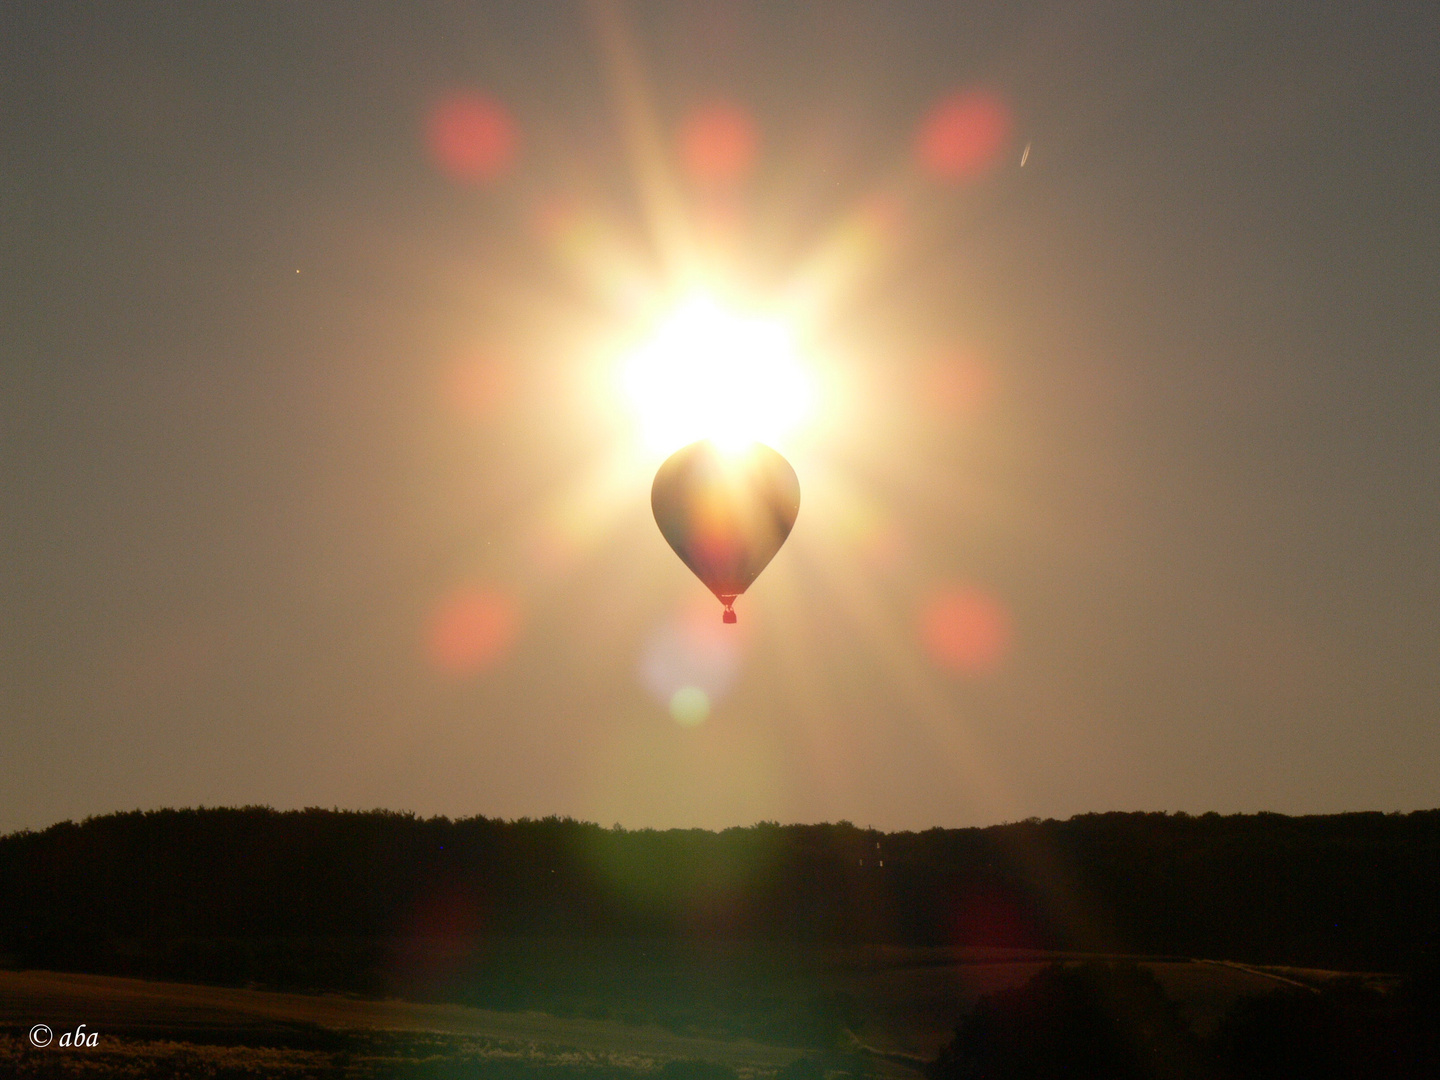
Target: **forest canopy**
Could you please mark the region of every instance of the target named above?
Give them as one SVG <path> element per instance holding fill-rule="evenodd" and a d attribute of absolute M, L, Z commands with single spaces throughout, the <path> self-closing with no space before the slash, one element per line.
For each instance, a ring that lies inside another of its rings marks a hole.
<path fill-rule="evenodd" d="M 0 951 L 11 965 L 93 968 L 123 942 L 140 951 L 173 941 L 319 939 L 386 943 L 405 936 L 475 938 L 514 935 L 704 939 L 1085 951 L 1198 957 L 1352 970 L 1399 970 L 1440 928 L 1440 811 L 1319 816 L 1111 813 L 974 828 L 885 833 L 849 824 L 760 825 L 723 830 L 625 830 L 565 819 L 422 818 L 406 813 L 248 808 L 123 812 L 0 837 Z"/>

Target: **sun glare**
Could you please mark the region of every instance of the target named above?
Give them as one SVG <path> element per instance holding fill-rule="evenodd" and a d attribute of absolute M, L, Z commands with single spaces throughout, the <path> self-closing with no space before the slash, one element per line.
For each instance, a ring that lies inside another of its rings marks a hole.
<path fill-rule="evenodd" d="M 658 322 L 650 336 L 629 356 L 622 369 L 621 383 L 649 451 L 666 454 L 698 439 L 709 438 L 723 446 L 737 447 L 756 440 L 774 446 L 796 431 L 812 412 L 815 391 L 789 326 L 779 319 L 731 310 L 704 293 L 686 298 Z"/>

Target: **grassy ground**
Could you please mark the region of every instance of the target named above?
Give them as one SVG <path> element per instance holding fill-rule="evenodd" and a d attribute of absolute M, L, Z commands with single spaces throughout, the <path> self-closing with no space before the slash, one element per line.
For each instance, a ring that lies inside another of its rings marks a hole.
<path fill-rule="evenodd" d="M 460 967 L 429 985 L 430 1002 L 296 993 L 60 973 L 0 971 L 0 1077 L 185 1077 L 307 1077 L 364 1080 L 467 1077 L 515 1080 L 814 1080 L 868 1077 L 915 1080 L 914 1064 L 932 1057 L 979 995 L 1023 983 L 1053 957 L 1022 953 L 870 948 L 795 950 L 635 947 L 532 944 L 508 955 L 490 954 L 490 980 L 513 978 L 522 990 L 515 1003 L 549 1003 L 550 1009 L 480 1007 L 455 1001 L 487 997 L 486 983 L 469 985 Z M 1145 960 L 1192 1026 L 1204 1033 L 1237 997 L 1276 988 L 1295 974 L 1165 958 Z M 26 1036 L 35 1023 L 48 1024 L 57 1038 L 81 1024 L 100 1037 L 93 1048 L 31 1047 Z M 1312 982 L 1328 973 L 1305 972 Z"/>
<path fill-rule="evenodd" d="M 261 1046 L 104 1036 L 97 1047 L 84 1049 L 33 1048 L 24 1036 L 0 1035 L 0 1075 L 21 1079 L 57 1077 L 133 1078 L 137 1080 L 229 1080 L 233 1078 L 312 1078 L 328 1080 L 447 1080 L 451 1078 L 486 1078 L 490 1080 L 765 1080 L 781 1075 L 785 1068 L 753 1064 L 752 1055 L 737 1054 L 740 1064 L 714 1058 L 665 1058 L 618 1050 L 583 1050 L 556 1044 L 519 1043 L 434 1032 L 355 1032 L 319 1040 L 324 1046 Z M 857 1075 L 843 1055 L 810 1058 L 820 1064 L 813 1075 L 828 1075 L 833 1080 Z M 884 1076 L 862 1066 L 860 1076 Z"/>

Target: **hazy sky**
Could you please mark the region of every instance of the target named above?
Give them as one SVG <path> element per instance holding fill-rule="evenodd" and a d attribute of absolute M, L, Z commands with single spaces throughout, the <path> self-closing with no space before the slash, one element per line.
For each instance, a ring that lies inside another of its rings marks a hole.
<path fill-rule="evenodd" d="M 1120 809 L 1314 812 L 1435 807 L 1440 789 L 1440 5 L 1406 4 L 715 3 L 73 4 L 34 1 L 0 9 L 0 830 L 135 807 L 267 803 L 512 817 L 563 814 L 636 828 L 840 819 L 897 830 Z M 649 514 L 650 478 L 660 459 L 617 387 L 626 357 L 696 280 L 792 328 L 819 396 L 785 446 L 804 493 L 795 533 L 722 628 L 719 606 L 665 545 Z"/>

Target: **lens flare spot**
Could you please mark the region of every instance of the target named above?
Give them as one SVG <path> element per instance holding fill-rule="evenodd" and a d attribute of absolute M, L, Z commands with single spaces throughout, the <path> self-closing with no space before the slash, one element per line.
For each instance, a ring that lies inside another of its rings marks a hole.
<path fill-rule="evenodd" d="M 468 960 L 473 963 L 476 950 L 482 940 L 486 921 L 480 898 L 473 889 L 441 882 L 430 882 L 397 936 L 393 974 L 400 986 L 412 992 L 431 992 L 435 986 L 447 984 Z"/>
<path fill-rule="evenodd" d="M 973 415 L 982 411 L 991 401 L 995 392 L 995 380 L 992 368 L 975 352 L 963 349 L 956 349 L 938 358 L 924 372 L 920 390 L 923 398 L 939 411 L 954 415 Z"/>
<path fill-rule="evenodd" d="M 717 617 L 714 602 L 707 597 L 705 601 L 691 606 L 659 627 L 645 644 L 640 663 L 640 680 L 658 703 L 669 709 L 677 721 L 683 722 L 677 701 L 691 710 L 684 715 L 693 715 L 697 694 L 702 695 L 704 704 L 703 720 L 715 702 L 722 698 L 738 674 L 745 650 L 747 630 L 743 624 L 723 625 Z"/>
<path fill-rule="evenodd" d="M 923 121 L 918 134 L 916 147 L 921 166 L 934 178 L 952 182 L 975 178 L 993 167 L 1008 140 L 1012 125 L 1009 109 L 999 97 L 987 91 L 972 90 L 954 94 L 940 101 Z"/>
<path fill-rule="evenodd" d="M 945 591 L 933 598 L 921 613 L 921 634 L 923 643 L 932 660 L 942 668 L 962 675 L 983 675 L 995 671 L 1004 660 L 1011 642 L 1011 624 L 1009 615 L 1002 603 L 987 593 L 976 589 L 960 588 Z"/>
<path fill-rule="evenodd" d="M 457 591 L 441 600 L 431 617 L 428 629 L 428 651 L 431 662 L 441 672 L 460 677 L 476 674 L 495 665 L 508 653 L 517 632 L 517 616 L 514 603 L 507 597 L 494 591 L 466 588 Z"/>
<path fill-rule="evenodd" d="M 691 727 L 698 726 L 708 717 L 710 710 L 709 696 L 698 687 L 686 686 L 677 691 L 671 698 L 669 705 L 671 715 L 680 726 Z"/>
<path fill-rule="evenodd" d="M 759 141 L 755 124 L 746 110 L 727 102 L 714 102 L 693 111 L 683 122 L 680 133 L 680 151 L 682 164 L 692 179 L 705 184 L 734 184 L 744 179 L 753 168 Z"/>
<path fill-rule="evenodd" d="M 493 98 L 476 92 L 461 91 L 445 96 L 431 108 L 425 123 L 426 142 L 432 161 L 440 171 L 456 181 L 475 183 L 496 179 L 512 167 L 518 152 L 518 132 L 508 110 Z"/>
<path fill-rule="evenodd" d="M 949 938 L 952 947 L 987 948 L 1044 948 L 1047 938 L 1025 899 L 1012 890 L 997 886 L 981 886 L 964 896 L 952 914 Z"/>
<path fill-rule="evenodd" d="M 484 419 L 498 411 L 510 394 L 512 377 L 507 368 L 492 357 L 477 353 L 455 363 L 445 372 L 443 389 L 446 402 L 454 412 L 471 419 Z"/>

